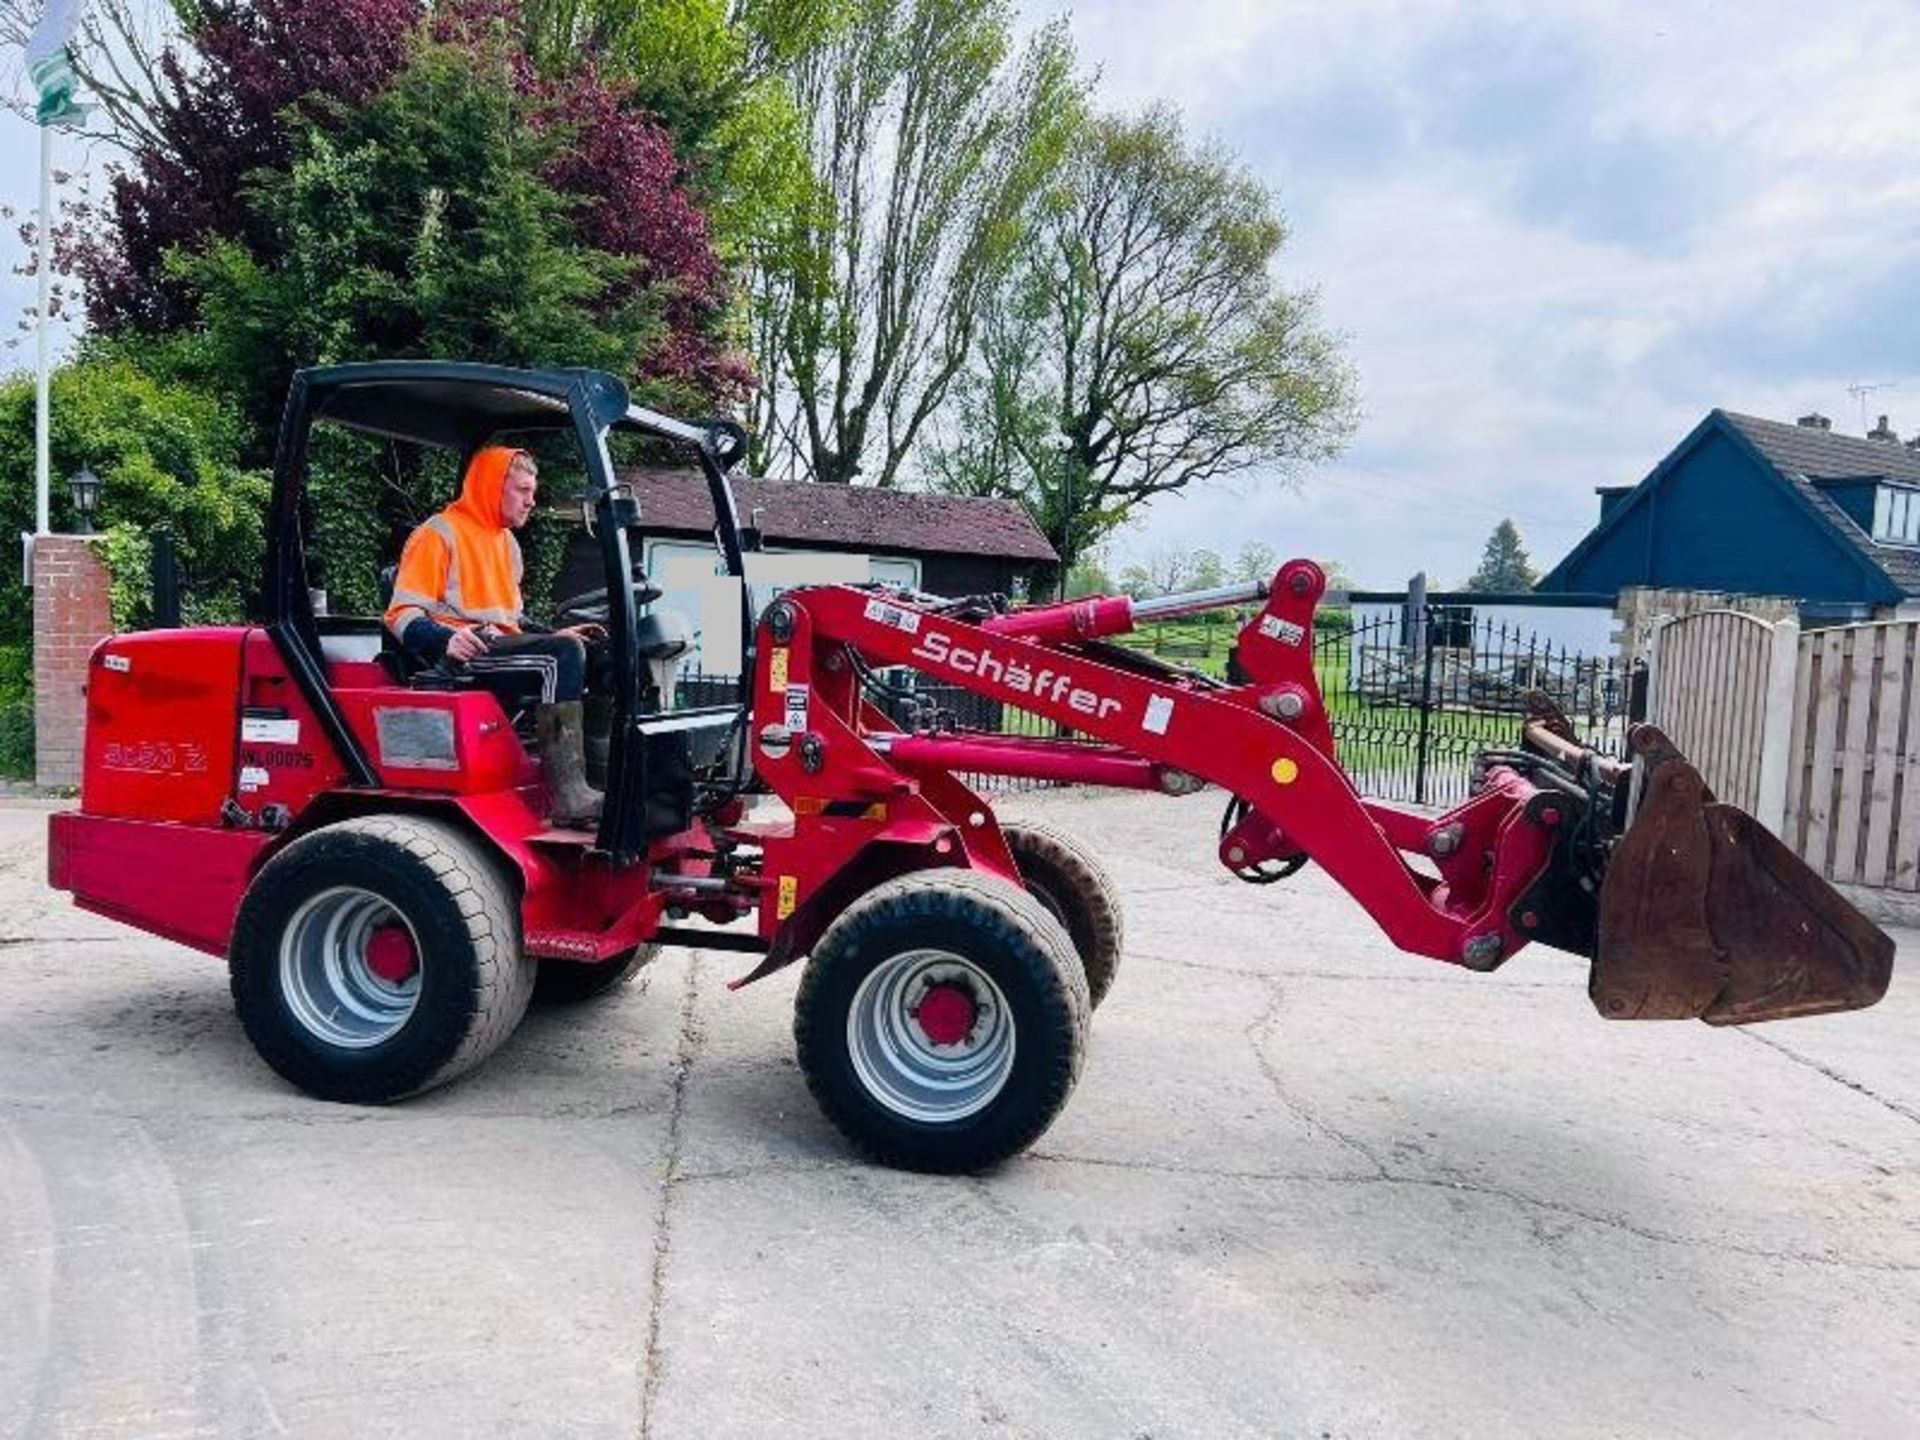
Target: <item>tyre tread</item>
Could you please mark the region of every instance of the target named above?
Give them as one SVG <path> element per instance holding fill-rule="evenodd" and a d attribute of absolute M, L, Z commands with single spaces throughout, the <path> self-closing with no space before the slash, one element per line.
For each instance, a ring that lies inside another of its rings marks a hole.
<path fill-rule="evenodd" d="M 1025 878 L 1029 861 L 1036 860 L 1056 874 L 1070 894 L 1055 897 L 1072 909 L 1067 924 L 1084 968 L 1092 1007 L 1098 1007 L 1110 991 L 1120 967 L 1124 943 L 1124 920 L 1119 895 L 1104 867 L 1083 842 L 1073 835 L 1048 824 L 1024 821 L 1003 824 L 1002 832 Z M 1074 917 L 1079 918 L 1081 933 L 1075 934 Z"/>

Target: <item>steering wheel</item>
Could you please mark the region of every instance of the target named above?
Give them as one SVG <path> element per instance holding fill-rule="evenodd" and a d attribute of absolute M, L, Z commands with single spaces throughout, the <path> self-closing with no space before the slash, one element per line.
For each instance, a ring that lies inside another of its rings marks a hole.
<path fill-rule="evenodd" d="M 555 617 L 561 624 L 576 623 L 607 623 L 609 615 L 609 591 L 603 586 L 568 597 L 555 604 Z M 645 605 L 659 598 L 664 592 L 641 575 L 636 575 L 631 584 L 635 606 Z"/>

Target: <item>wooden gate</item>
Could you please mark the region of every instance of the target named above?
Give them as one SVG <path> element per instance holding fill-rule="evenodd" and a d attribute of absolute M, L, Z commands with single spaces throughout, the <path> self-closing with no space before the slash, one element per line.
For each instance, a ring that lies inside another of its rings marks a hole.
<path fill-rule="evenodd" d="M 1740 807 L 1779 834 L 1785 821 L 1789 742 L 1793 720 L 1791 700 L 1799 631 L 1793 620 L 1771 623 L 1734 610 L 1718 608 L 1658 623 L 1652 637 L 1648 718 L 1663 729 L 1695 765 L 1718 797 Z"/>

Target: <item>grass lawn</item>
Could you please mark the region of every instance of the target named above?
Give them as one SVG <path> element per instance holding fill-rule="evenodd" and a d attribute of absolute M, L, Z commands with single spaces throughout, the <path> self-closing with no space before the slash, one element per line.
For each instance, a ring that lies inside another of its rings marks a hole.
<path fill-rule="evenodd" d="M 1349 682 L 1352 651 L 1347 639 L 1348 614 L 1336 611 L 1317 616 L 1315 673 L 1333 728 L 1340 762 L 1364 792 L 1412 798 L 1420 759 L 1422 707 L 1362 692 Z M 1522 716 L 1516 704 L 1509 708 L 1442 696 L 1426 715 L 1426 801 L 1451 804 L 1465 797 L 1473 757 L 1485 749 L 1519 745 Z M 1227 653 L 1243 621 L 1231 612 L 1148 625 L 1119 642 L 1224 679 Z M 1603 744 L 1619 739 L 1599 717 L 1575 717 L 1575 725 L 1592 740 Z M 1435 675 L 1436 690 L 1445 687 L 1444 675 Z"/>

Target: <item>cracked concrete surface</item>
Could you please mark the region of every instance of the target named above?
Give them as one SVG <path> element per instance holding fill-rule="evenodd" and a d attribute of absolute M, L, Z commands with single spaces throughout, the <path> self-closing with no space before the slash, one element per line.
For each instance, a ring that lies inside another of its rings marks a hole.
<path fill-rule="evenodd" d="M 42 884 L 44 807 L 0 808 L 0 1320 L 0 1435 L 418 1435 L 809 1436 L 1700 1435 L 1908 1435 L 1920 1406 L 1920 995 L 1920 937 L 1904 933 L 1893 992 L 1877 1010 L 1746 1032 L 1599 1022 L 1585 1003 L 1583 962 L 1537 950 L 1484 977 L 1398 955 L 1321 875 L 1257 892 L 1213 867 L 1211 801 L 1058 795 L 1024 803 L 1094 842 L 1127 899 L 1127 953 L 1073 1102 L 1032 1153 L 986 1177 L 948 1181 L 879 1171 L 854 1160 L 816 1113 L 791 1056 L 791 972 L 732 995 L 740 956 L 676 954 L 611 1002 L 537 1013 L 481 1071 L 449 1089 L 385 1111 L 318 1105 L 288 1090 L 253 1057 L 233 1020 L 220 963 L 75 912 Z"/>

